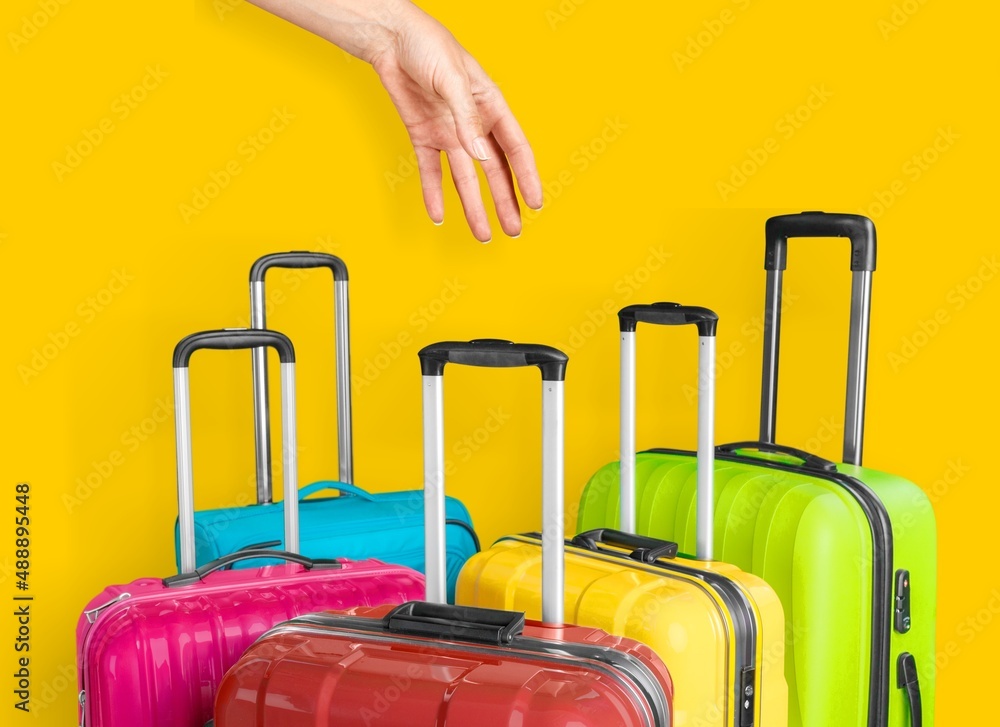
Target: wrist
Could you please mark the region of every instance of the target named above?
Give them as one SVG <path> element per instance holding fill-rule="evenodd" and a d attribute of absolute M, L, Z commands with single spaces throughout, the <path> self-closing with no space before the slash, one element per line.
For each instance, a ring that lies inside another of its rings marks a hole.
<path fill-rule="evenodd" d="M 354 8 L 359 17 L 360 32 L 353 33 L 353 39 L 358 49 L 348 51 L 365 61 L 374 65 L 378 58 L 395 48 L 401 35 L 415 20 L 415 16 L 422 12 L 408 0 L 347 0 Z M 335 0 L 335 2 L 344 2 L 345 0 Z"/>

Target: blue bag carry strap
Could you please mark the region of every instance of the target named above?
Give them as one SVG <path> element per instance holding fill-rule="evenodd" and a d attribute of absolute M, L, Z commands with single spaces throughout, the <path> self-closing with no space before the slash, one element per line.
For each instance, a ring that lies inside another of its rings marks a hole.
<path fill-rule="evenodd" d="M 354 485 L 338 481 L 330 480 L 325 480 L 312 483 L 299 489 L 298 494 L 299 502 L 310 496 L 318 492 L 329 490 L 334 490 L 345 494 L 357 496 L 369 501 L 375 501 L 375 497 L 370 493 L 363 489 Z"/>

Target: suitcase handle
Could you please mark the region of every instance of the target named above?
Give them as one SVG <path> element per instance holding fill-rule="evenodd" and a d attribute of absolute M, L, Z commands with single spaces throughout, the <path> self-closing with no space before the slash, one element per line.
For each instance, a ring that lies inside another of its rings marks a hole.
<path fill-rule="evenodd" d="M 327 268 L 331 271 L 334 283 L 335 347 L 335 373 L 337 389 L 339 479 L 348 483 L 353 482 L 353 457 L 348 290 L 348 270 L 343 260 L 331 254 L 303 251 L 267 254 L 255 261 L 250 270 L 251 324 L 252 329 L 266 329 L 265 276 L 270 268 L 299 269 Z M 273 481 L 270 438 L 267 363 L 266 351 L 259 349 L 253 355 L 254 387 L 254 405 L 257 469 L 257 503 L 270 503 L 273 499 Z"/>
<path fill-rule="evenodd" d="M 656 303 L 647 305 L 628 305 L 619 311 L 620 333 L 620 495 L 620 527 L 624 532 L 634 533 L 636 529 L 636 343 L 637 323 L 642 322 L 671 326 L 696 325 L 699 334 L 698 381 L 697 496 L 697 558 L 706 561 L 713 560 L 714 528 L 714 456 L 715 356 L 718 315 L 709 309 L 696 306 L 683 306 L 676 303 Z"/>
<path fill-rule="evenodd" d="M 787 266 L 787 242 L 789 238 L 845 237 L 850 239 L 852 247 L 851 271 L 874 271 L 876 266 L 876 237 L 874 225 L 870 219 L 859 215 L 815 211 L 773 217 L 767 220 L 765 227 L 766 245 L 765 270 L 785 270 Z"/>
<path fill-rule="evenodd" d="M 247 545 L 240 548 L 235 552 L 242 552 L 266 549 L 268 550 L 281 547 L 281 540 L 271 540 Z M 232 570 L 233 566 L 233 562 L 227 564 L 223 570 Z"/>
<path fill-rule="evenodd" d="M 273 267 L 289 269 L 310 269 L 324 267 L 329 268 L 333 274 L 335 280 L 348 280 L 348 272 L 346 264 L 343 260 L 331 254 L 306 251 L 289 251 L 291 252 L 269 254 L 261 257 L 252 265 L 250 273 L 250 283 L 263 282 L 267 271 Z"/>
<path fill-rule="evenodd" d="M 190 573 L 196 569 L 195 527 L 194 522 L 194 496 L 189 365 L 193 352 L 204 349 L 221 350 L 256 349 L 268 347 L 277 349 L 281 363 L 282 411 L 285 504 L 284 513 L 285 543 L 288 551 L 297 551 L 299 547 L 297 483 L 297 451 L 295 417 L 295 357 L 293 344 L 284 334 L 269 330 L 237 329 L 223 329 L 192 334 L 181 340 L 174 349 L 173 360 L 178 497 L 178 514 L 180 549 L 180 573 Z"/>
<path fill-rule="evenodd" d="M 918 672 L 915 660 L 912 654 L 905 652 L 899 655 L 897 662 L 897 687 L 905 690 L 911 718 L 910 723 L 911 727 L 922 727 L 922 705 Z"/>
<path fill-rule="evenodd" d="M 206 576 L 215 571 L 226 570 L 233 564 L 240 561 L 254 559 L 278 559 L 302 565 L 306 570 L 342 568 L 342 564 L 336 560 L 328 559 L 313 559 L 294 553 L 265 549 L 250 550 L 248 549 L 225 555 L 190 572 L 183 573 L 162 579 L 163 586 L 170 588 L 180 587 L 201 581 Z"/>
<path fill-rule="evenodd" d="M 620 310 L 618 314 L 620 325 L 620 330 L 624 332 L 636 332 L 637 323 L 642 322 L 660 325 L 680 325 L 695 324 L 698 328 L 699 336 L 715 336 L 718 320 L 718 315 L 709 309 L 696 306 L 683 306 L 677 303 L 659 302 L 654 304 L 636 305 L 630 305 Z"/>
<path fill-rule="evenodd" d="M 679 547 L 677 543 L 611 529 L 600 528 L 580 533 L 572 539 L 571 544 L 597 552 L 599 543 L 633 549 L 628 558 L 644 563 L 650 564 L 654 563 L 660 558 L 675 558 Z"/>
<path fill-rule="evenodd" d="M 497 339 L 481 339 L 468 342 L 441 342 L 423 348 L 419 353 L 422 372 L 422 390 L 424 474 L 426 601 L 443 604 L 446 600 L 445 477 L 443 374 L 446 364 L 451 363 L 494 368 L 538 366 L 542 380 L 542 509 L 543 524 L 542 555 L 542 622 L 561 626 L 564 622 L 564 435 L 565 421 L 564 380 L 568 357 L 558 349 L 537 344 L 517 344 Z"/>
<path fill-rule="evenodd" d="M 249 329 L 234 328 L 206 331 L 189 335 L 182 339 L 175 347 L 173 355 L 173 365 L 175 369 L 189 367 L 191 355 L 198 350 L 235 350 L 268 347 L 278 350 L 280 363 L 295 363 L 294 348 L 289 338 L 283 334 L 275 331 L 257 331 Z"/>
<path fill-rule="evenodd" d="M 442 342 L 425 347 L 419 353 L 423 376 L 442 376 L 445 364 L 449 363 L 492 368 L 504 368 L 536 366 L 541 370 L 543 381 L 564 381 L 568 357 L 556 348 L 535 344 L 518 344 L 502 339 L 477 339 L 469 342 Z"/>
<path fill-rule="evenodd" d="M 787 263 L 787 240 L 791 237 L 848 237 L 852 244 L 852 282 L 843 457 L 844 462 L 860 466 L 862 462 L 872 284 L 872 278 L 876 265 L 876 235 L 873 221 L 859 215 L 805 212 L 798 214 L 777 216 L 767 220 L 765 228 L 766 242 L 765 266 L 766 274 L 765 316 L 759 440 L 766 442 L 775 442 L 783 276 Z"/>
<path fill-rule="evenodd" d="M 310 484 L 299 489 L 299 500 L 301 501 L 310 496 L 318 492 L 330 490 L 333 491 L 338 491 L 349 496 L 356 496 L 368 501 L 375 501 L 375 497 L 370 493 L 359 487 L 339 481 L 330 481 L 324 480 Z"/>
<path fill-rule="evenodd" d="M 415 601 L 402 604 L 387 615 L 384 621 L 387 630 L 394 633 L 415 635 L 439 639 L 471 641 L 505 646 L 522 633 L 525 625 L 525 614 L 521 612 L 448 605 Z"/>
<path fill-rule="evenodd" d="M 745 454 L 743 450 L 754 450 L 764 455 L 771 454 L 785 455 L 802 460 L 801 467 L 825 472 L 836 472 L 836 464 L 830 461 L 809 452 L 788 446 L 773 443 L 749 441 L 738 442 L 719 445 L 715 448 L 718 454 L 730 454 L 755 459 L 767 459 L 767 457 L 757 457 L 753 454 Z"/>

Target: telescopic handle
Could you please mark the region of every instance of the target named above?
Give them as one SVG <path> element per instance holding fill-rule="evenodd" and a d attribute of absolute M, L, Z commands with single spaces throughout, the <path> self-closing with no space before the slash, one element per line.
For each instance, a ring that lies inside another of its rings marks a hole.
<path fill-rule="evenodd" d="M 852 283 L 843 461 L 859 466 L 862 461 L 872 286 L 872 276 L 876 266 L 877 249 L 875 228 L 871 220 L 860 215 L 814 212 L 770 217 L 765 226 L 766 246 L 765 262 L 766 276 L 766 295 L 761 397 L 760 441 L 771 443 L 776 442 L 776 420 L 783 279 L 783 274 L 787 264 L 787 240 L 793 237 L 845 237 L 850 239 L 852 248 L 851 265 Z"/>
<path fill-rule="evenodd" d="M 180 573 L 190 573 L 196 569 L 194 518 L 193 468 L 189 366 L 192 355 L 199 350 L 233 350 L 271 347 L 278 351 L 281 366 L 284 485 L 285 545 L 288 551 L 297 552 L 299 547 L 298 499 L 297 494 L 297 453 L 295 415 L 295 351 L 290 339 L 283 334 L 272 330 L 225 329 L 201 332 L 187 336 L 178 343 L 173 354 L 179 526 L 181 558 Z"/>
<path fill-rule="evenodd" d="M 292 269 L 306 269 L 325 268 L 330 270 L 334 279 L 335 355 L 335 372 L 337 391 L 339 480 L 348 483 L 353 483 L 353 450 L 348 290 L 348 269 L 343 260 L 331 254 L 305 251 L 293 251 L 266 255 L 253 262 L 250 273 L 251 309 L 251 328 L 266 329 L 266 310 L 265 277 L 271 268 Z M 255 430 L 257 467 L 257 503 L 270 503 L 273 499 L 273 482 L 269 418 L 269 400 L 266 350 L 257 348 L 253 353 Z"/>
<path fill-rule="evenodd" d="M 444 603 L 446 590 L 445 507 L 444 484 L 445 466 L 443 412 L 443 372 L 448 363 L 493 368 L 538 366 L 542 377 L 543 409 L 542 505 L 543 521 L 542 566 L 542 620 L 548 624 L 561 625 L 564 621 L 564 378 L 568 357 L 556 348 L 532 344 L 517 344 L 497 339 L 481 339 L 468 342 L 443 342 L 430 345 L 419 352 L 423 377 L 426 577 L 427 601 Z"/>
<path fill-rule="evenodd" d="M 718 316 L 713 310 L 696 306 L 683 306 L 674 302 L 627 306 L 619 312 L 621 347 L 620 499 L 621 505 L 620 526 L 623 531 L 634 533 L 636 529 L 636 331 L 639 322 L 670 326 L 695 325 L 699 334 L 697 486 L 697 558 L 710 561 L 713 556 L 714 530 L 714 463 L 715 353 Z"/>

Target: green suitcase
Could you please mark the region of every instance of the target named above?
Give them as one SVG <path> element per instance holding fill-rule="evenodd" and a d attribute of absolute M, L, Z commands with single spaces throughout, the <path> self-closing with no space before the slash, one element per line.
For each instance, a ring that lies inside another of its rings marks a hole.
<path fill-rule="evenodd" d="M 874 225 L 864 217 L 811 212 L 770 218 L 766 225 L 767 290 L 760 440 L 717 447 L 714 519 L 716 557 L 765 579 L 779 595 L 786 617 L 785 671 L 789 690 L 789 727 L 927 727 L 934 724 L 936 581 L 936 526 L 932 506 L 920 488 L 905 479 L 861 466 L 871 284 L 876 254 Z M 853 278 L 844 461 L 837 465 L 809 453 L 774 443 L 782 279 L 789 237 L 850 237 Z M 605 466 L 592 477 L 583 492 L 577 530 L 614 527 L 677 542 L 687 553 L 696 550 L 696 460 L 694 452 L 656 449 Z M 634 341 L 622 316 L 622 452 L 635 452 Z"/>

